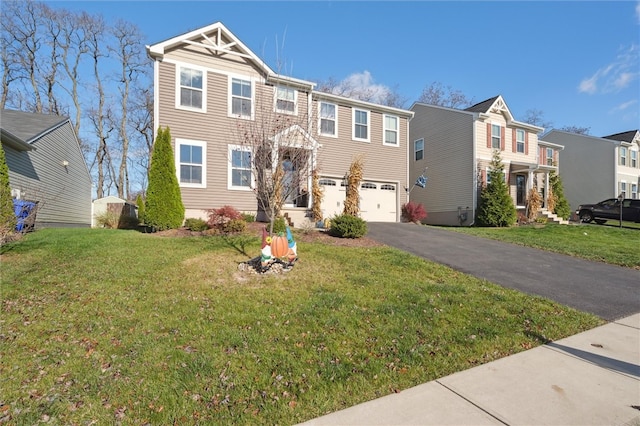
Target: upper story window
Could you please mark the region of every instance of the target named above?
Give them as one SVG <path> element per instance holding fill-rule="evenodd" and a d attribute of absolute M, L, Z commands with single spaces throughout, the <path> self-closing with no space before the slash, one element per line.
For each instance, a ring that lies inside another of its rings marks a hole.
<path fill-rule="evenodd" d="M 491 148 L 500 150 L 502 145 L 501 140 L 501 126 L 496 124 L 492 124 L 491 127 Z"/>
<path fill-rule="evenodd" d="M 546 165 L 551 166 L 555 165 L 554 164 L 554 150 L 551 148 L 546 148 Z"/>
<path fill-rule="evenodd" d="M 357 109 L 353 109 L 353 139 L 365 141 L 369 142 L 369 111 Z"/>
<path fill-rule="evenodd" d="M 289 87 L 279 86 L 276 89 L 276 111 L 279 112 L 289 114 L 297 114 L 297 90 Z"/>
<path fill-rule="evenodd" d="M 181 139 L 176 139 L 176 167 L 178 175 L 178 180 L 181 187 L 198 187 L 202 188 L 206 187 L 206 169 L 205 165 L 206 153 L 206 142 Z"/>
<path fill-rule="evenodd" d="M 253 91 L 252 84 L 250 80 L 238 78 L 231 78 L 231 115 L 243 118 L 252 118 L 253 108 L 252 110 Z"/>
<path fill-rule="evenodd" d="M 179 79 L 178 84 L 177 107 L 202 111 L 205 110 L 204 96 L 205 86 L 205 73 L 201 70 L 180 66 L 178 74 Z"/>
<path fill-rule="evenodd" d="M 327 136 L 337 136 L 337 106 L 334 104 L 324 102 L 320 102 L 320 134 Z"/>
<path fill-rule="evenodd" d="M 626 166 L 627 164 L 627 148 L 625 147 L 621 147 L 619 148 L 620 154 L 620 159 L 619 164 L 623 166 Z"/>
<path fill-rule="evenodd" d="M 516 152 L 521 153 L 525 153 L 525 131 L 521 129 L 516 129 Z"/>
<path fill-rule="evenodd" d="M 414 142 L 414 160 L 417 161 L 422 160 L 424 157 L 424 139 L 419 139 L 415 141 Z"/>
<path fill-rule="evenodd" d="M 248 147 L 233 146 L 229 146 L 229 155 L 228 184 L 228 189 L 237 189 L 250 190 L 252 181 L 251 160 L 251 152 Z"/>
<path fill-rule="evenodd" d="M 384 144 L 389 145 L 398 146 L 399 136 L 398 138 L 399 128 L 399 121 L 398 116 L 384 115 Z"/>
<path fill-rule="evenodd" d="M 634 168 L 638 168 L 638 151 L 630 150 L 630 167 Z"/>

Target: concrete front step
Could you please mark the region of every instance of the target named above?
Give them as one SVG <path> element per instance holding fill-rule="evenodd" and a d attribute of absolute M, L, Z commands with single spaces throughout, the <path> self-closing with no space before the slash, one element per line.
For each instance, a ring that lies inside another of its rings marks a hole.
<path fill-rule="evenodd" d="M 547 221 L 558 224 L 564 224 L 568 225 L 570 223 L 569 222 L 548 211 L 549 210 L 544 210 L 544 209 L 540 211 L 540 215 L 545 217 L 549 220 Z"/>

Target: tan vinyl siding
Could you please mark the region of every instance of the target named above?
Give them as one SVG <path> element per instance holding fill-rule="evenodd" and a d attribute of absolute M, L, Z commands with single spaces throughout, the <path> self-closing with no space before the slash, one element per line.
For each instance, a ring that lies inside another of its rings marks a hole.
<path fill-rule="evenodd" d="M 35 150 L 31 151 L 19 152 L 3 145 L 9 170 L 10 188 L 20 190 L 22 199 L 39 202 L 39 208 L 36 219 L 38 227 L 65 226 L 91 226 L 91 179 L 72 127 L 68 122 L 32 143 Z M 63 161 L 67 161 L 69 166 L 63 167 Z"/>
<path fill-rule="evenodd" d="M 415 186 L 409 199 L 423 204 L 428 214 L 426 223 L 457 224 L 457 207 L 473 209 L 475 185 L 475 167 L 473 153 L 473 114 L 442 108 L 420 105 L 415 105 L 413 110 L 416 114 L 411 122 L 410 133 L 410 186 L 426 167 L 428 180 L 425 190 Z M 415 162 L 413 155 L 413 141 L 424 137 L 425 152 L 423 161 Z M 486 127 L 478 135 L 482 134 L 480 145 L 486 146 Z"/>

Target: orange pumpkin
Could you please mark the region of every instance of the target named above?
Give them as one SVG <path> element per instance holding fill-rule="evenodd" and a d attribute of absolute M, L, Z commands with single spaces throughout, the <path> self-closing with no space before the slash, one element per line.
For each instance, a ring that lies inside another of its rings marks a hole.
<path fill-rule="evenodd" d="M 288 241 L 286 237 L 281 235 L 272 237 L 271 246 L 271 252 L 273 257 L 278 258 L 284 257 L 288 252 Z"/>

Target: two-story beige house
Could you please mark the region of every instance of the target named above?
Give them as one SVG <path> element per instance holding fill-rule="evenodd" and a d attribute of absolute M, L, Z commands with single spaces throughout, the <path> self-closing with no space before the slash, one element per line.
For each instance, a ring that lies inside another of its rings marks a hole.
<path fill-rule="evenodd" d="M 317 172 L 324 193 L 321 207 L 325 219 L 341 213 L 345 197 L 345 177 L 353 160 L 360 155 L 364 160 L 363 179 L 359 193 L 361 217 L 369 221 L 399 221 L 402 204 L 408 200 L 403 188 L 408 183 L 408 122 L 414 114 L 410 111 L 359 101 L 314 90 L 315 83 L 281 75 L 267 65 L 222 24 L 219 22 L 147 47 L 147 52 L 154 61 L 154 122 L 156 127 L 170 127 L 178 177 L 187 217 L 206 218 L 209 209 L 230 205 L 243 212 L 260 212 L 255 190 L 261 182 L 251 164 L 264 153 L 253 152 L 251 139 L 266 138 L 288 148 L 277 155 L 291 155 L 284 167 L 285 181 L 295 189 L 287 199 L 284 208 L 296 225 L 302 221 L 314 201 L 311 188 L 312 172 Z"/>
<path fill-rule="evenodd" d="M 423 204 L 428 215 L 423 221 L 428 224 L 460 226 L 471 226 L 474 222 L 478 205 L 479 191 L 486 182 L 494 150 L 499 152 L 505 168 L 505 175 L 514 204 L 520 213 L 525 214 L 528 190 L 535 187 L 545 198 L 545 188 L 549 188 L 549 173 L 558 169 L 558 152 L 563 149 L 562 145 L 538 140 L 542 128 L 515 120 L 502 96 L 496 96 L 462 110 L 419 103 L 415 103 L 411 108 L 415 115 L 411 122 L 410 135 L 411 146 L 409 162 L 410 179 L 414 180 L 424 172 L 428 180 L 425 189 L 414 186 L 410 193 L 410 200 Z"/>
<path fill-rule="evenodd" d="M 621 194 L 626 198 L 640 199 L 640 130 L 633 130 L 601 137 L 572 133 L 553 129 L 541 137 L 545 142 L 565 145 L 563 156 L 569 161 L 564 161 L 560 175 L 562 179 L 565 196 L 574 211 L 580 204 L 591 204 L 610 198 L 616 198 Z"/>

